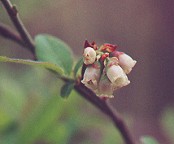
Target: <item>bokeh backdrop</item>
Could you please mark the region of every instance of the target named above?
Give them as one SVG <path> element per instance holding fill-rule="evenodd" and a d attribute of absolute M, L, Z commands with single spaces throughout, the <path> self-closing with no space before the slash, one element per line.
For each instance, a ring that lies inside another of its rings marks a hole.
<path fill-rule="evenodd" d="M 159 0 L 92 0 L 85 1 L 81 0 L 30 0 L 28 1 L 10 0 L 16 4 L 23 22 L 33 37 L 40 33 L 47 33 L 58 37 L 68 43 L 72 48 L 76 59 L 82 55 L 84 40 L 95 41 L 99 45 L 106 42 L 119 45 L 119 50 L 127 53 L 137 60 L 137 64 L 130 75 L 131 84 L 115 93 L 115 98 L 110 101 L 114 107 L 124 116 L 129 126 L 133 136 L 137 140 L 143 135 L 153 135 L 161 144 L 172 144 L 174 141 L 174 78 L 174 18 L 174 0 L 169 0 L 165 1 Z M 6 144 L 12 144 L 15 140 L 22 144 L 29 142 L 39 144 L 55 144 L 59 143 L 64 144 L 92 144 L 90 143 L 103 144 L 122 143 L 119 133 L 102 113 L 79 96 L 74 91 L 66 101 L 59 98 L 59 91 L 62 84 L 54 75 L 43 69 L 35 68 L 13 64 L 5 64 L 0 63 L 0 142 Z M 0 37 L 0 55 L 17 58 L 31 59 L 33 58 L 30 52 L 15 43 Z M 13 26 L 2 4 L 0 4 L 0 22 Z"/>

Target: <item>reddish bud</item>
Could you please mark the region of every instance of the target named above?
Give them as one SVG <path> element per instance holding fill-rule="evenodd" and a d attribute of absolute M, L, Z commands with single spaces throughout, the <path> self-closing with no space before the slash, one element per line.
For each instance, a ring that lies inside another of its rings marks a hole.
<path fill-rule="evenodd" d="M 104 61 L 108 56 L 109 58 L 109 53 L 104 53 L 101 57 L 101 61 Z"/>
<path fill-rule="evenodd" d="M 100 50 L 106 52 L 110 52 L 108 53 L 115 51 L 116 50 L 118 46 L 116 45 L 114 45 L 106 43 L 107 44 L 102 45 L 100 48 Z"/>
<path fill-rule="evenodd" d="M 91 44 L 94 49 L 97 50 L 98 48 L 95 42 L 93 41 Z"/>
<path fill-rule="evenodd" d="M 90 42 L 89 44 L 88 40 L 86 40 L 85 39 L 84 48 L 91 47 Z"/>
<path fill-rule="evenodd" d="M 87 39 L 86 41 L 85 39 L 84 48 L 91 47 L 95 50 L 97 50 L 98 49 L 96 43 L 94 41 L 90 44 Z"/>

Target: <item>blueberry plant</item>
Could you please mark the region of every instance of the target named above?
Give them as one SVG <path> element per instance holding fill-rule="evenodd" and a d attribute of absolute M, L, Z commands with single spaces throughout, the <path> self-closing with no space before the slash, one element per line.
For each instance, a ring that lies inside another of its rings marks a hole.
<path fill-rule="evenodd" d="M 109 117 L 115 126 L 120 132 L 126 144 L 136 144 L 132 137 L 125 123 L 118 112 L 112 110 L 107 102 L 109 98 L 113 98 L 113 91 L 118 89 L 129 84 L 130 82 L 127 75 L 129 74 L 136 63 L 131 57 L 123 52 L 118 51 L 118 46 L 116 45 L 106 43 L 100 46 L 99 46 L 94 42 L 91 43 L 86 40 L 84 44 L 84 51 L 83 56 L 74 66 L 73 54 L 70 47 L 63 41 L 53 36 L 46 34 L 42 34 L 36 35 L 34 40 L 30 35 L 20 18 L 16 6 L 12 4 L 9 0 L 1 0 L 2 5 L 3 5 L 7 12 L 17 31 L 4 24 L 0 24 L 0 35 L 3 37 L 13 41 L 17 43 L 30 51 L 33 55 L 33 60 L 19 59 L 9 58 L 5 56 L 0 56 L 0 62 L 5 62 L 16 63 L 35 66 L 40 67 L 47 69 L 51 72 L 55 73 L 64 83 L 61 89 L 61 97 L 66 98 L 68 97 L 73 89 L 77 91 L 80 95 L 99 109 L 107 116 Z M 142 138 L 140 143 L 145 144 L 157 144 L 154 140 L 148 137 L 149 138 Z"/>

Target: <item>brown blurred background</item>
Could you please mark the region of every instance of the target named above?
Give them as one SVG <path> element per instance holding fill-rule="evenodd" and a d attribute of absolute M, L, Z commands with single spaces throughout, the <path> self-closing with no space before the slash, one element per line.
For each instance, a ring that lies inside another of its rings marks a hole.
<path fill-rule="evenodd" d="M 162 144 L 168 144 L 169 142 L 166 135 L 160 126 L 159 121 L 161 114 L 165 108 L 174 106 L 174 75 L 174 66 L 173 62 L 174 54 L 174 0 L 101 0 L 58 0 L 33 0 L 21 2 L 17 0 L 12 0 L 18 7 L 22 19 L 33 37 L 39 33 L 47 33 L 54 35 L 67 42 L 72 47 L 74 52 L 77 57 L 80 56 L 83 50 L 83 44 L 84 40 L 95 41 L 99 45 L 106 42 L 119 45 L 119 50 L 125 52 L 137 60 L 137 64 L 129 76 L 131 83 L 128 87 L 126 87 L 115 93 L 115 97 L 112 101 L 114 107 L 118 109 L 122 113 L 127 113 L 133 120 L 133 134 L 135 138 L 137 138 L 142 135 L 151 135 L 159 139 Z M 0 43 L 5 47 L 0 49 L 0 55 L 11 56 L 21 58 L 33 58 L 26 50 L 10 41 L 5 40 L 1 38 Z M 11 25 L 6 13 L 0 4 L 0 21 Z"/>

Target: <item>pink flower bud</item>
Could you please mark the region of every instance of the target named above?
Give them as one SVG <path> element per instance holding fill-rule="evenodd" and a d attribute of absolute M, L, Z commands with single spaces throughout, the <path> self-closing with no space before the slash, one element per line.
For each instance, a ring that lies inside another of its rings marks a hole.
<path fill-rule="evenodd" d="M 98 85 L 98 88 L 96 92 L 96 95 L 103 98 L 113 98 L 114 97 L 113 94 L 114 89 L 113 85 L 106 75 L 107 74 L 103 74 L 101 77 L 100 81 Z"/>
<path fill-rule="evenodd" d="M 107 68 L 107 73 L 106 71 L 108 78 L 114 86 L 114 90 L 115 90 L 124 86 L 128 85 L 130 82 L 128 79 L 128 78 L 121 67 L 118 65 L 113 65 Z"/>
<path fill-rule="evenodd" d="M 119 63 L 119 64 L 122 68 L 126 74 L 130 73 L 133 67 L 135 66 L 136 62 L 135 60 L 134 60 L 128 55 L 124 53 L 122 53 L 118 55 Z"/>
<path fill-rule="evenodd" d="M 99 49 L 98 48 L 95 42 L 94 41 L 91 43 L 90 43 L 86 40 L 85 39 L 84 48 L 91 47 L 95 50 Z"/>
<path fill-rule="evenodd" d="M 115 51 L 116 50 L 118 46 L 116 45 L 105 43 L 107 44 L 103 44 L 100 48 L 100 50 L 106 52 L 110 52 L 108 53 Z"/>
<path fill-rule="evenodd" d="M 101 61 L 104 61 L 108 56 L 109 58 L 109 53 L 105 53 L 101 55 Z"/>
<path fill-rule="evenodd" d="M 92 66 L 88 66 L 85 71 L 84 76 L 82 81 L 81 81 L 85 86 L 94 91 L 96 90 L 98 86 L 98 82 L 100 77 L 100 67 L 94 64 Z"/>
<path fill-rule="evenodd" d="M 84 55 L 83 53 L 84 58 L 84 62 L 86 65 L 93 64 L 95 61 L 96 57 L 96 53 L 94 49 L 90 47 L 88 47 L 84 49 Z"/>

